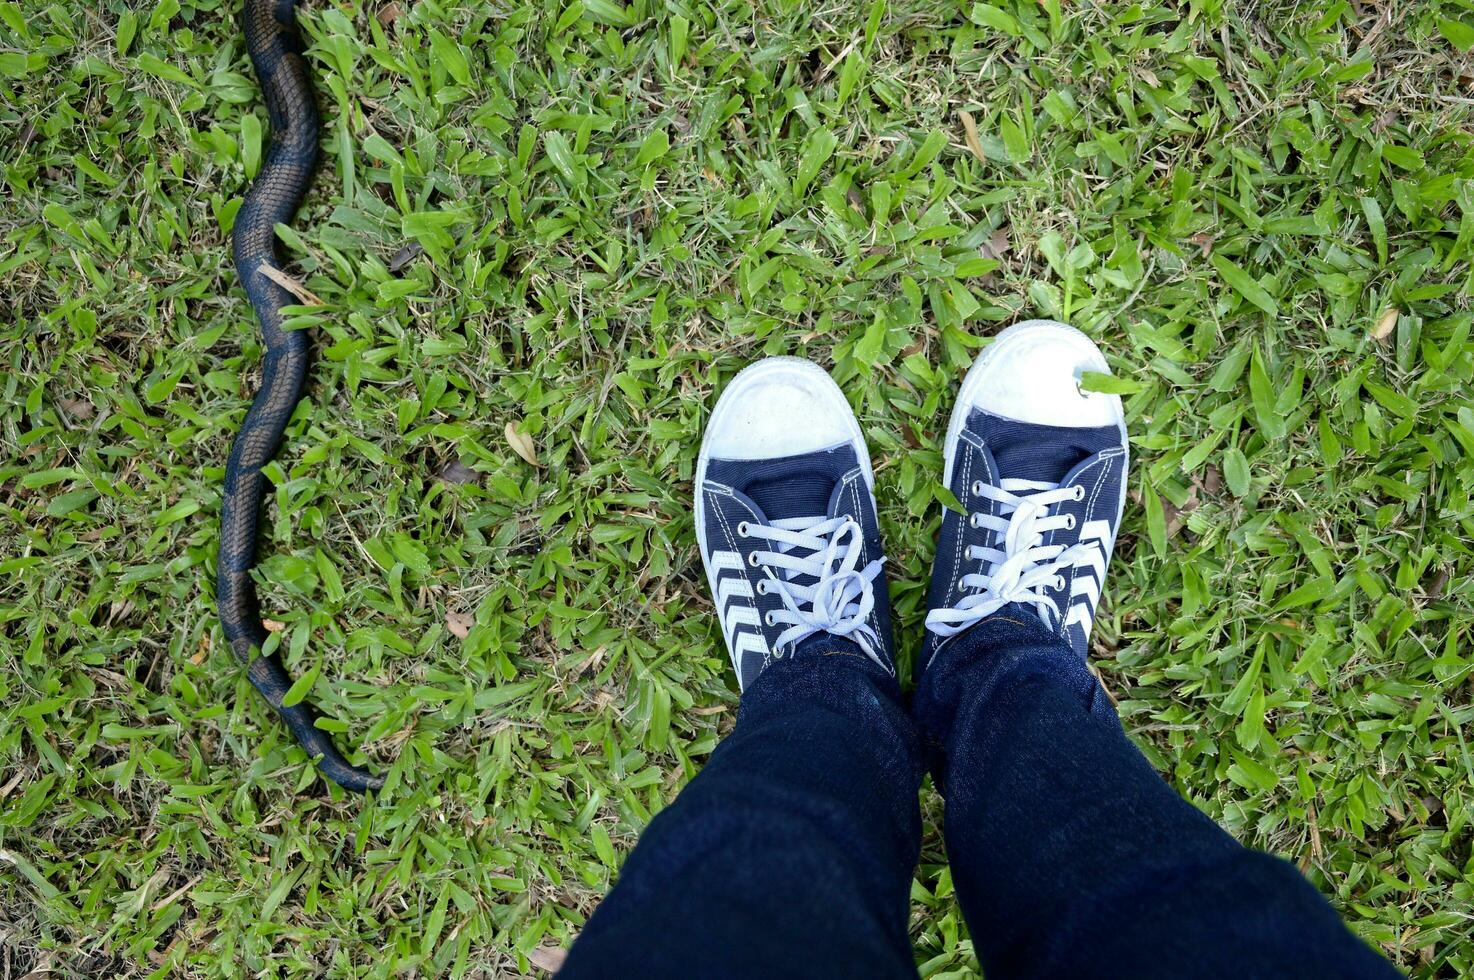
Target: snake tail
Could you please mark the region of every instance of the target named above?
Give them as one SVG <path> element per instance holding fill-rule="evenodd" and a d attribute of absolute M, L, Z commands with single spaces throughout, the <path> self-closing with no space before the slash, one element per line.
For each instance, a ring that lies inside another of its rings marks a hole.
<path fill-rule="evenodd" d="M 287 707 L 283 701 L 293 682 L 278 653 L 262 654 L 267 637 L 251 572 L 257 561 L 258 521 L 267 484 L 261 469 L 278 451 L 290 418 L 304 391 L 309 350 L 305 331 L 283 330 L 282 307 L 295 302 L 292 295 L 260 271 L 266 266 L 279 269 L 274 227 L 291 220 L 308 186 L 317 161 L 319 122 L 308 70 L 295 27 L 294 0 L 244 0 L 242 17 L 247 49 L 265 96 L 270 125 L 270 140 L 265 159 L 239 210 L 233 229 L 234 265 L 259 321 L 265 346 L 262 381 L 233 444 L 226 470 L 217 571 L 217 600 L 222 629 L 234 655 L 247 666 L 248 679 L 280 715 L 295 738 L 317 762 L 318 770 L 345 789 L 358 792 L 381 788 L 383 779 L 347 761 L 326 732 L 316 727 L 317 711 L 305 701 Z"/>

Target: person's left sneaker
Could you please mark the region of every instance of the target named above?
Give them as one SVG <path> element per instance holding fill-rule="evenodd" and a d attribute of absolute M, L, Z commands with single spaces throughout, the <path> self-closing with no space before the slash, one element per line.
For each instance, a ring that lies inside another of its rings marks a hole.
<path fill-rule="evenodd" d="M 723 632 L 740 687 L 745 690 L 768 665 L 826 637 L 843 637 L 894 677 L 890 614 L 869 457 L 859 425 L 839 388 L 821 367 L 794 357 L 772 357 L 754 363 L 735 376 L 719 398 L 705 429 L 695 481 L 696 536 Z"/>
<path fill-rule="evenodd" d="M 918 662 L 918 678 L 940 650 L 977 623 L 1008 608 L 1035 618 L 1069 644 L 1083 660 L 1123 509 L 1129 447 L 1120 397 L 1079 388 L 1083 372 L 1110 372 L 1104 356 L 1087 336 L 1064 324 L 1032 320 L 1007 328 L 980 354 L 964 380 L 944 444 L 945 484 L 968 513 L 944 512 L 928 599 L 927 634 Z"/>

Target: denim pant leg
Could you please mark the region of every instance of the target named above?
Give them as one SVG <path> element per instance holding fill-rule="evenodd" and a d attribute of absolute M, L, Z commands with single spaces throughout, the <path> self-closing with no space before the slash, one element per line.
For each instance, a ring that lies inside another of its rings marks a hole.
<path fill-rule="evenodd" d="M 702 770 L 651 823 L 628 858 L 616 884 L 575 942 L 559 978 L 747 978 L 847 976 L 916 978 L 907 927 L 910 885 L 921 839 L 918 791 L 922 770 L 919 740 L 900 702 L 897 684 L 849 642 L 828 638 L 766 668 L 743 695 L 736 725 Z"/>
<path fill-rule="evenodd" d="M 916 701 L 916 718 L 946 801 L 944 834 L 958 897 L 988 980 L 1051 977 L 1213 978 L 1396 977 L 1398 972 L 1346 928 L 1326 900 L 1287 862 L 1241 846 L 1164 782 L 1127 738 L 1105 693 L 1079 657 L 1029 615 L 1005 612 L 982 622 L 946 646 L 924 676 Z"/>

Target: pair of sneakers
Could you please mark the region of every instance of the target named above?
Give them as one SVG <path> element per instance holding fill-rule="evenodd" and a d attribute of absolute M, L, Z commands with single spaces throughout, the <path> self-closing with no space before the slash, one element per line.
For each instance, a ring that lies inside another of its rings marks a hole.
<path fill-rule="evenodd" d="M 1030 321 L 1009 327 L 976 358 L 963 383 L 946 435 L 944 483 L 967 513 L 945 510 L 930 588 L 918 677 L 948 643 L 1005 606 L 1031 613 L 1083 657 L 1123 508 L 1128 451 L 1121 399 L 1079 389 L 1082 372 L 1109 372 L 1105 359 L 1088 337 L 1063 323 Z M 803 359 L 774 356 L 745 368 L 728 384 L 707 422 L 695 483 L 697 537 L 723 633 L 742 689 L 748 688 L 767 666 L 827 638 L 844 637 L 894 677 L 895 659 L 871 464 L 860 427 L 840 389 L 823 369 Z"/>

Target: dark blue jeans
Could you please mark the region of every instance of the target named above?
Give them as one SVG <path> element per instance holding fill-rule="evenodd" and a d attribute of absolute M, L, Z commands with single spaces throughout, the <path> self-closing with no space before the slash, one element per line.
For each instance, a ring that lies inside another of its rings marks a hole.
<path fill-rule="evenodd" d="M 735 729 L 673 803 L 653 820 L 571 951 L 560 978 L 917 977 L 907 927 L 910 882 L 920 848 L 919 784 L 926 764 L 946 798 L 945 836 L 957 896 L 988 980 L 1017 977 L 1246 978 L 1395 978 L 1400 974 L 1344 926 L 1326 900 L 1287 862 L 1244 848 L 1171 789 L 1126 737 L 1114 710 L 1085 664 L 1029 616 L 988 618 L 944 649 L 921 682 L 909 717 L 895 682 L 844 641 L 826 640 L 766 669 L 744 695 Z"/>

